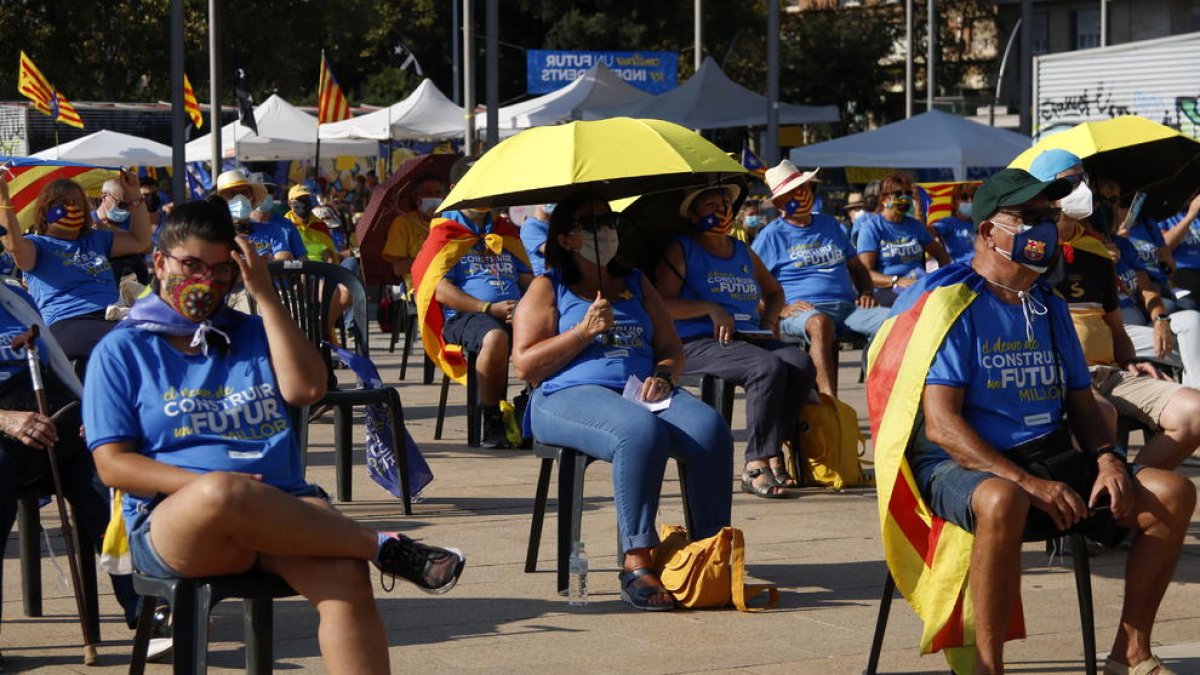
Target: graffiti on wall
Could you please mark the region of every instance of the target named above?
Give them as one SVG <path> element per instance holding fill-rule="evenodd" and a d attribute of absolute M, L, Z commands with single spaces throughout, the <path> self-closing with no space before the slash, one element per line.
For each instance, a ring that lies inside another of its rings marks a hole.
<path fill-rule="evenodd" d="M 1200 96 L 1189 96 L 1167 97 L 1135 90 L 1131 94 L 1115 91 L 1101 83 L 1093 87 L 1087 87 L 1076 93 L 1042 99 L 1039 103 L 1037 124 L 1039 135 L 1070 127 L 1081 122 L 1111 118 L 1133 114 L 1142 116 L 1175 129 L 1200 141 Z"/>
<path fill-rule="evenodd" d="M 9 156 L 19 156 L 27 154 L 28 147 L 27 143 L 25 119 L 25 109 L 14 106 L 0 106 L 0 155 Z"/>

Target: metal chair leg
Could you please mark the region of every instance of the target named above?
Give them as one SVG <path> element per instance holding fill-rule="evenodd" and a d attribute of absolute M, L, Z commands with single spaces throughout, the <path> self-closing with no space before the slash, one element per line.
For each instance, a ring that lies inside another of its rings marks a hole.
<path fill-rule="evenodd" d="M 269 675 L 273 670 L 273 598 L 244 598 L 244 635 L 246 659 L 246 673 L 254 675 Z"/>
<path fill-rule="evenodd" d="M 154 612 L 157 599 L 151 596 L 140 596 L 141 607 L 135 635 L 133 641 L 133 651 L 128 675 L 143 675 L 146 664 L 150 637 L 153 625 Z"/>
<path fill-rule="evenodd" d="M 467 434 L 469 447 L 480 447 L 482 438 L 482 405 L 476 368 L 477 360 L 475 353 L 467 353 Z"/>
<path fill-rule="evenodd" d="M 334 429 L 335 447 L 335 469 L 337 498 L 339 502 L 348 502 L 352 500 L 352 462 L 353 440 L 353 419 L 351 407 L 338 405 L 335 409 Z"/>
<path fill-rule="evenodd" d="M 865 675 L 875 675 L 877 669 L 895 588 L 895 582 L 889 570 L 886 577 L 881 597 L 873 639 Z"/>
<path fill-rule="evenodd" d="M 556 576 L 558 595 L 567 595 L 569 585 L 569 559 L 574 533 L 572 508 L 576 502 L 574 477 L 576 463 L 582 460 L 574 453 L 565 449 L 559 453 L 557 535 Z"/>
<path fill-rule="evenodd" d="M 551 473 L 553 466 L 553 459 L 545 456 L 541 462 L 535 495 L 535 499 L 524 571 L 529 574 L 536 571 L 537 561 L 540 545 L 548 496 Z"/>

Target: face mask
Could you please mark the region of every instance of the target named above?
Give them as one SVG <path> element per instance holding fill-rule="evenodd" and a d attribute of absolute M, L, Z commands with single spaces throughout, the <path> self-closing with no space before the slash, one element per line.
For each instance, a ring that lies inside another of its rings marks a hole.
<path fill-rule="evenodd" d="M 291 207 L 293 212 L 299 219 L 305 219 L 311 214 L 311 205 L 305 202 L 298 202 Z"/>
<path fill-rule="evenodd" d="M 266 194 L 255 210 L 259 211 L 265 214 L 270 212 L 274 205 L 273 197 L 270 194 Z"/>
<path fill-rule="evenodd" d="M 958 206 L 958 213 L 964 218 L 970 220 L 972 213 L 972 202 L 960 202 Z"/>
<path fill-rule="evenodd" d="M 207 319 L 217 311 L 224 301 L 229 289 L 228 285 L 209 278 L 191 276 L 180 274 L 170 274 L 164 284 L 164 289 L 171 305 L 187 320 L 198 323 Z"/>
<path fill-rule="evenodd" d="M 1059 205 L 1064 215 L 1076 220 L 1087 218 L 1093 213 L 1093 196 L 1091 190 L 1084 182 L 1080 181 L 1075 187 L 1070 194 L 1059 201 Z"/>
<path fill-rule="evenodd" d="M 116 208 L 112 208 L 107 211 L 107 217 L 111 222 L 118 223 L 122 223 L 128 220 L 130 216 L 130 212 L 126 209 Z"/>
<path fill-rule="evenodd" d="M 1006 258 L 1040 274 L 1044 274 L 1049 267 L 1058 245 L 1058 229 L 1053 221 L 1046 221 L 1023 230 L 1014 230 L 997 223 L 995 226 L 1013 235 L 1013 243 L 1011 252 L 996 247 L 997 252 Z"/>
<path fill-rule="evenodd" d="M 615 229 L 601 226 L 594 235 L 586 230 L 580 232 L 582 244 L 577 253 L 584 259 L 594 263 L 598 262 L 601 267 L 605 266 L 614 258 L 617 253 L 619 242 L 618 235 Z"/>
<path fill-rule="evenodd" d="M 78 238 L 81 232 L 85 219 L 84 211 L 77 206 L 69 204 L 54 206 L 46 214 L 47 229 L 46 234 L 52 237 L 63 240 L 74 240 Z"/>
<path fill-rule="evenodd" d="M 727 235 L 732 231 L 732 220 L 727 213 L 715 212 L 701 218 L 696 224 L 696 229 L 701 232 L 708 232 Z"/>
<path fill-rule="evenodd" d="M 806 216 L 810 214 L 815 202 L 815 194 L 810 190 L 804 189 L 795 193 L 795 195 L 785 203 L 783 207 L 785 215 L 790 218 L 796 216 Z"/>
<path fill-rule="evenodd" d="M 418 207 L 420 212 L 427 215 L 431 215 L 435 213 L 437 208 L 441 204 L 442 199 L 434 197 L 432 198 L 423 198 L 421 199 Z"/>
<path fill-rule="evenodd" d="M 753 229 L 760 227 L 761 223 L 761 215 L 746 215 L 744 222 L 745 227 Z"/>
<path fill-rule="evenodd" d="M 237 195 L 228 201 L 227 205 L 232 219 L 236 222 L 240 222 L 248 220 L 252 209 L 249 199 L 244 195 Z"/>
<path fill-rule="evenodd" d="M 898 213 L 903 214 L 907 213 L 911 208 L 913 204 L 912 198 L 907 196 L 897 196 L 885 203 L 885 208 L 894 210 Z"/>

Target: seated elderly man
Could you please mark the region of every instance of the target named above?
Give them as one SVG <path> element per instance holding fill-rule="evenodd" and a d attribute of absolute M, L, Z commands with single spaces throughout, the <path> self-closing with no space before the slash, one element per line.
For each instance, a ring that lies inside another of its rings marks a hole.
<path fill-rule="evenodd" d="M 780 313 L 780 333 L 805 340 L 810 344 L 809 352 L 816 370 L 816 385 L 822 393 L 836 397 L 838 380 L 837 337 L 850 332 L 872 338 L 889 314 L 889 309 L 879 307 L 874 296 L 870 273 L 860 260 L 844 229 L 831 215 L 814 213 L 816 170 L 802 173 L 787 159 L 765 173 L 773 201 L 781 215 L 764 228 L 754 240 L 752 248 L 783 288 L 787 303 Z"/>
<path fill-rule="evenodd" d="M 902 298 L 873 352 L 868 387 L 884 516 L 885 547 L 895 580 L 926 621 L 946 621 L 929 605 L 955 601 L 936 589 L 961 589 L 962 612 L 956 615 L 966 643 L 947 653 L 958 673 L 972 671 L 986 673 L 1003 673 L 1003 647 L 1020 591 L 1020 556 L 1023 537 L 1050 536 L 1070 530 L 1113 541 L 1136 531 L 1127 563 L 1122 616 L 1103 672 L 1145 675 L 1171 673 L 1151 654 L 1151 633 L 1159 604 L 1171 579 L 1196 501 L 1193 483 L 1171 471 L 1130 464 L 1100 423 L 1087 367 L 1065 303 L 1040 279 L 1056 249 L 1058 232 L 1051 200 L 1064 197 L 1071 189 L 1065 180 L 1040 181 L 1022 170 L 1007 169 L 985 182 L 975 196 L 976 254 L 971 264 L 955 263 L 926 277 Z M 898 495 L 911 493 L 913 483 L 936 518 L 933 523 L 901 516 Z M 922 541 L 937 541 L 927 558 L 899 555 Z M 946 626 L 926 625 L 927 634 L 941 634 Z M 904 461 L 911 467 L 912 484 L 905 478 Z"/>

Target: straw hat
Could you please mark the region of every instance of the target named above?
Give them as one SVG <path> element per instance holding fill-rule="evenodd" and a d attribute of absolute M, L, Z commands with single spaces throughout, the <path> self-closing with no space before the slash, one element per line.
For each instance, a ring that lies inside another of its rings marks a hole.
<path fill-rule="evenodd" d="M 680 204 L 679 211 L 680 216 L 686 218 L 689 214 L 689 209 L 693 201 L 700 195 L 706 192 L 717 190 L 721 190 L 725 191 L 731 203 L 736 201 L 740 196 L 742 192 L 742 188 L 738 185 L 734 184 L 724 184 L 722 185 L 711 185 L 693 191 L 687 194 Z"/>
<path fill-rule="evenodd" d="M 820 169 L 816 168 L 806 172 L 801 171 L 792 163 L 785 158 L 778 165 L 767 170 L 765 174 L 766 182 L 771 192 L 771 199 L 777 198 L 794 190 L 801 185 L 814 180 Z"/>
<path fill-rule="evenodd" d="M 244 172 L 240 170 L 230 170 L 222 173 L 217 177 L 216 186 L 216 193 L 221 194 L 227 190 L 240 187 L 249 187 L 252 192 L 252 206 L 260 203 L 267 193 L 267 189 L 263 184 L 250 181 L 246 176 Z"/>
<path fill-rule="evenodd" d="M 860 192 L 850 192 L 845 205 L 845 209 L 864 208 L 864 195 Z"/>

